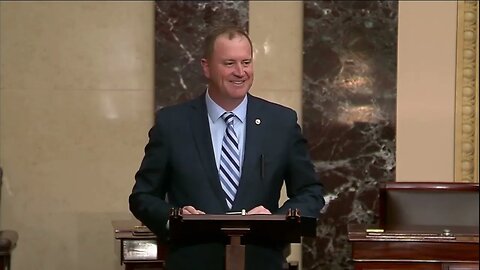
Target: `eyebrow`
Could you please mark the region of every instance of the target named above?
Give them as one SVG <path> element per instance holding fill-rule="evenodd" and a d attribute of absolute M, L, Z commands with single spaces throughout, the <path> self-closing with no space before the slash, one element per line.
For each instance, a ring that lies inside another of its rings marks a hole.
<path fill-rule="evenodd" d="M 229 62 L 229 61 L 233 62 L 237 61 L 236 59 L 228 58 L 226 59 L 224 59 L 223 62 Z M 251 58 L 248 58 L 244 59 L 239 60 L 241 61 L 250 61 L 253 59 Z"/>

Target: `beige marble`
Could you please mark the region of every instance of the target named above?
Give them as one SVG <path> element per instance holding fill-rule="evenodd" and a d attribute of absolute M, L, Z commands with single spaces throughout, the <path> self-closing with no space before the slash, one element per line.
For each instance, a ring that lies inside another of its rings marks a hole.
<path fill-rule="evenodd" d="M 434 1 L 430 2 L 400 1 L 399 6 L 398 74 L 397 107 L 397 160 L 396 177 L 397 181 L 443 181 L 452 182 L 454 178 L 454 117 L 455 95 L 456 23 L 456 12 L 457 4 L 453 1 Z"/>
<path fill-rule="evenodd" d="M 20 90 L 30 89 L 83 90 L 121 90 L 125 89 L 132 90 L 150 88 L 153 74 L 149 53 L 153 48 L 152 40 L 153 28 L 145 25 L 145 20 L 152 17 L 154 12 L 150 3 L 116 1 L 67 1 L 52 2 L 42 1 L 2 2 L 0 21 L 2 28 L 1 65 L 8 67 L 0 71 L 0 88 Z"/>
<path fill-rule="evenodd" d="M 145 104 L 151 104 L 151 91 L 125 91 L 104 93 L 104 91 L 48 91 L 44 92 L 26 91 L 2 91 L 1 99 L 8 102 L 2 103 L 2 115 L 12 115 L 14 119 L 2 118 L 1 149 L 2 165 L 5 169 L 4 186 L 2 197 L 2 219 L 3 227 L 14 228 L 20 232 L 22 244 L 18 246 L 15 252 L 15 263 L 19 269 L 33 269 L 40 259 L 44 267 L 36 269 L 78 269 L 73 267 L 67 268 L 62 266 L 71 263 L 80 270 L 83 263 L 81 254 L 90 253 L 92 247 L 96 258 L 98 254 L 108 255 L 109 260 L 90 260 L 90 267 L 85 269 L 106 269 L 114 265 L 111 221 L 113 216 L 129 217 L 127 199 L 133 183 L 133 175 L 139 164 L 148 129 L 151 124 L 151 107 Z M 27 254 L 43 254 L 42 256 L 33 256 L 31 260 L 16 260 Z M 109 101 L 109 106 L 105 106 L 104 100 Z M 93 264 L 98 264 L 98 268 L 91 268 Z M 117 108 L 116 117 L 111 116 Z M 57 257 L 64 252 L 65 256 Z M 110 112 L 104 109 L 110 107 Z"/>
<path fill-rule="evenodd" d="M 299 118 L 298 123 L 301 124 L 301 120 L 300 118 L 302 113 L 301 108 L 302 98 L 301 93 L 294 91 L 290 90 L 274 89 L 260 89 L 254 88 L 256 89 L 252 89 L 251 93 L 257 96 L 270 101 L 286 106 L 295 110 Z"/>
<path fill-rule="evenodd" d="M 303 26 L 303 3 L 299 1 L 251 1 L 249 7 L 250 33 L 254 47 L 255 75 L 255 81 L 253 87 L 255 93 L 267 92 L 279 90 L 295 93 L 301 97 L 302 77 L 302 58 Z M 295 104 L 294 110 L 301 111 L 300 104 Z"/>
<path fill-rule="evenodd" d="M 128 208 L 128 198 L 147 138 L 147 133 L 153 121 L 153 20 L 154 10 L 153 2 L 0 2 L 0 163 L 4 170 L 1 209 L 1 227 L 19 231 L 20 239 L 13 257 L 13 269 L 21 270 L 40 269 L 62 270 L 67 269 L 120 269 L 119 259 L 114 252 L 112 220 L 131 218 Z"/>
<path fill-rule="evenodd" d="M 6 158 L 2 163 L 5 168 L 5 181 L 9 183 L 10 188 L 3 199 L 26 197 L 30 203 L 41 208 L 53 205 L 61 210 L 74 209 L 84 211 L 119 211 L 126 209 L 127 188 L 131 185 L 134 171 L 139 164 L 146 139 L 147 128 L 151 123 L 151 115 L 152 109 L 146 106 L 151 100 L 150 93 L 146 91 L 17 91 L 4 90 L 2 94 L 2 111 L 6 115 L 2 122 L 2 151 Z M 35 190 L 32 194 L 24 193 L 25 188 Z M 9 171 L 16 172 L 15 178 L 10 179 Z"/>
<path fill-rule="evenodd" d="M 299 119 L 299 123 L 301 123 L 302 111 L 301 107 L 302 97 L 302 58 L 303 26 L 303 3 L 300 1 L 249 1 L 249 31 L 254 48 L 255 80 L 251 93 L 258 96 L 266 99 L 289 107 L 293 109 L 297 112 Z M 300 244 L 292 244 L 291 249 L 291 254 L 286 260 L 301 262 L 301 248 Z M 287 198 L 285 190 L 282 191 L 281 202 L 285 201 Z"/>

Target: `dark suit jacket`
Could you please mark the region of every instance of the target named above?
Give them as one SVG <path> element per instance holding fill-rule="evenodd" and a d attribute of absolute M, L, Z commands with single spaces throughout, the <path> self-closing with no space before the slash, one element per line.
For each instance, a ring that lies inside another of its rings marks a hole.
<path fill-rule="evenodd" d="M 161 109 L 157 112 L 155 123 L 149 133 L 149 141 L 145 149 L 145 155 L 139 170 L 136 175 L 136 181 L 129 199 L 131 212 L 157 235 L 161 241 L 168 241 L 168 231 L 166 225 L 170 208 L 190 205 L 209 214 L 225 214 L 228 210 L 220 183 L 215 161 L 204 94 L 189 102 Z M 315 176 L 313 165 L 309 159 L 306 142 L 301 133 L 294 110 L 248 95 L 244 162 L 239 187 L 231 211 L 249 210 L 262 204 L 274 214 L 285 213 L 290 208 L 298 208 L 304 216 L 318 217 L 324 203 L 322 186 Z M 220 243 L 197 243 L 188 245 L 170 245 L 170 250 L 167 260 L 167 269 L 205 269 L 211 270 L 224 269 L 224 245 Z M 267 246 L 247 245 L 246 252 L 246 269 L 279 270 L 284 259 L 281 246 L 271 244 Z M 278 205 L 282 185 L 285 180 L 289 200 L 282 207 Z"/>

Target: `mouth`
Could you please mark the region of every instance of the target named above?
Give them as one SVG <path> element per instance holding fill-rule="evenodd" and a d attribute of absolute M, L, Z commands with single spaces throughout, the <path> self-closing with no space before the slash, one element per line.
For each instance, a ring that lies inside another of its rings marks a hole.
<path fill-rule="evenodd" d="M 232 80 L 229 82 L 237 86 L 241 86 L 245 84 L 244 83 L 247 81 L 245 80 Z"/>

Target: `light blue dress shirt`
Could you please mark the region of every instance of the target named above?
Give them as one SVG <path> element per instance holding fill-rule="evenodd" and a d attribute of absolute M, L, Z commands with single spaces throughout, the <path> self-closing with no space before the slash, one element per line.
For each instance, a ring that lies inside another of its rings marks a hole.
<path fill-rule="evenodd" d="M 217 170 L 219 170 L 220 164 L 220 158 L 222 143 L 226 128 L 226 122 L 221 118 L 222 114 L 226 112 L 225 110 L 213 101 L 209 95 L 207 89 L 206 96 L 206 105 L 208 114 L 209 124 L 212 142 L 215 158 Z M 244 156 L 245 144 L 245 133 L 246 127 L 245 123 L 248 99 L 246 95 L 242 102 L 232 111 L 236 116 L 234 120 L 234 129 L 239 141 L 240 163 L 240 173 L 242 173 L 242 168 Z"/>

